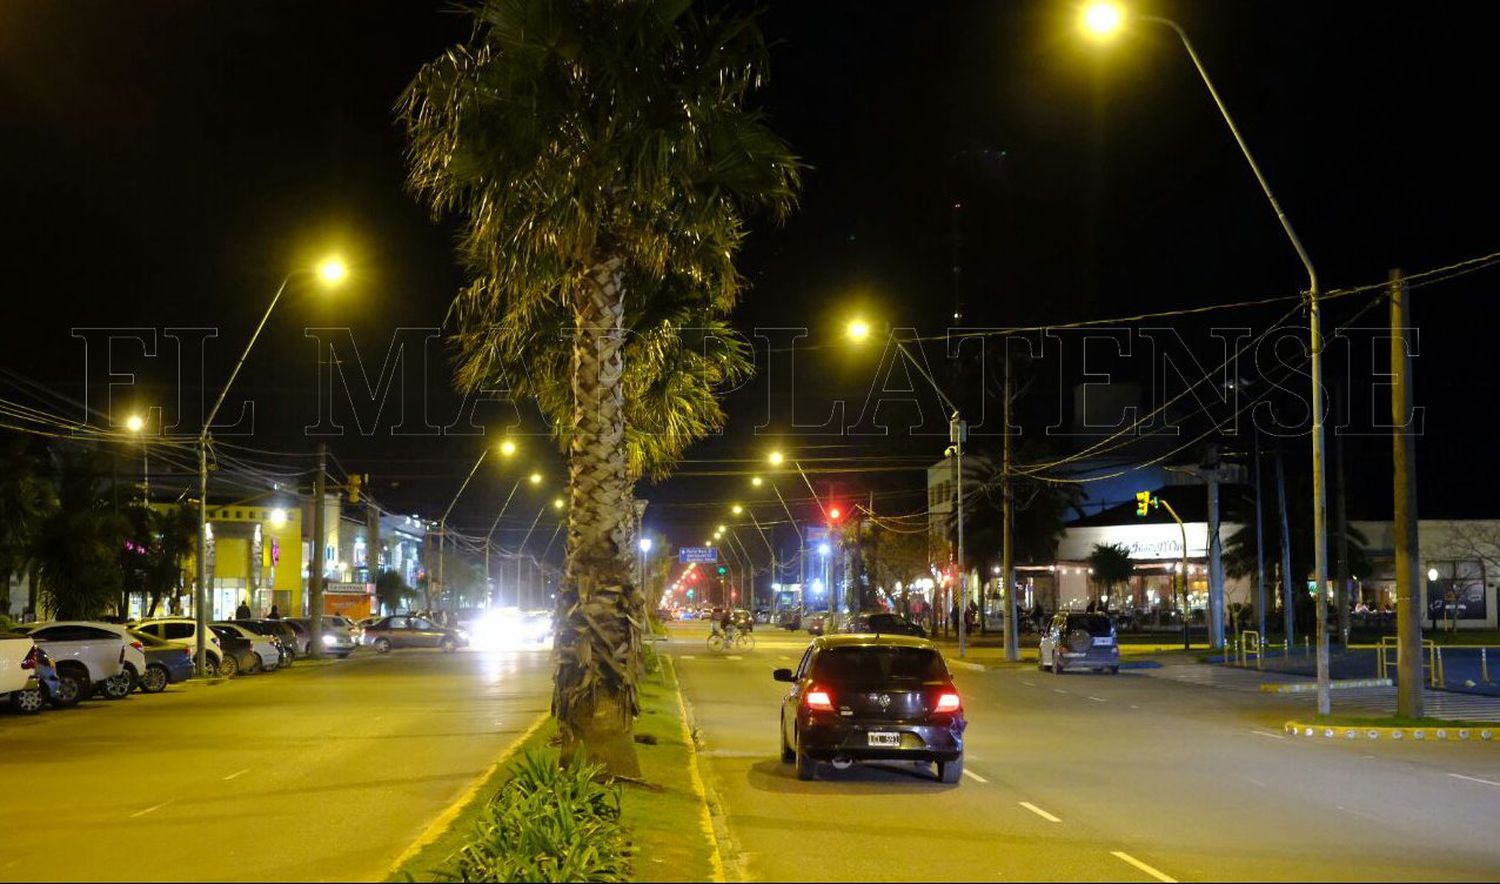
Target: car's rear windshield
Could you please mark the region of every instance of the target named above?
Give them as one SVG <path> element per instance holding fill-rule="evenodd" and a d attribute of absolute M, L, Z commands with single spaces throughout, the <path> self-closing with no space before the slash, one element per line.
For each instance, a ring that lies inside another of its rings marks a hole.
<path fill-rule="evenodd" d="M 814 675 L 816 680 L 839 684 L 881 684 L 894 681 L 920 683 L 948 680 L 948 673 L 940 655 L 932 649 L 892 646 L 835 647 L 824 651 L 817 659 Z"/>
<path fill-rule="evenodd" d="M 1108 616 L 1100 614 L 1068 615 L 1068 630 L 1085 629 L 1093 636 L 1106 637 L 1112 634 L 1112 626 Z"/>

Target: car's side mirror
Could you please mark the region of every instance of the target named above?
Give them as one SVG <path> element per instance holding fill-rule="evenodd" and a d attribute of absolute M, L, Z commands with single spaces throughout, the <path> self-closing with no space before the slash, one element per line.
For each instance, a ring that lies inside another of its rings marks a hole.
<path fill-rule="evenodd" d="M 795 681 L 792 670 L 785 668 L 778 668 L 773 671 L 773 679 L 777 681 L 790 683 Z"/>

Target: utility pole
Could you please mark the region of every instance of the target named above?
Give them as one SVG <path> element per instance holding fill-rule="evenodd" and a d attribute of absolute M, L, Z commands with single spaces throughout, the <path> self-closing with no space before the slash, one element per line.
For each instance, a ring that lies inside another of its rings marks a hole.
<path fill-rule="evenodd" d="M 1390 303 L 1394 481 L 1395 574 L 1397 586 L 1397 715 L 1415 719 L 1423 716 L 1421 639 L 1420 568 L 1421 557 L 1418 530 L 1414 419 L 1415 410 L 1412 403 L 1410 351 L 1404 336 L 1410 327 L 1409 306 L 1401 270 L 1393 270 L 1390 275 Z"/>
<path fill-rule="evenodd" d="M 1350 605 L 1349 600 L 1350 576 L 1344 448 L 1342 435 L 1337 432 L 1337 423 L 1344 410 L 1344 385 L 1340 382 L 1335 388 L 1335 495 L 1335 518 L 1337 526 L 1337 571 L 1334 597 L 1337 613 L 1335 622 L 1341 649 L 1348 651 Z"/>
<path fill-rule="evenodd" d="M 956 627 L 958 635 L 960 659 L 966 656 L 967 639 L 965 614 L 967 610 L 968 596 L 967 575 L 964 556 L 964 496 L 963 447 L 967 434 L 967 423 L 959 418 L 959 414 L 955 409 L 950 424 L 950 439 L 955 458 L 957 526 L 956 539 L 956 560 L 957 578 L 955 592 L 955 601 L 962 600 L 955 606 L 958 615 Z"/>
<path fill-rule="evenodd" d="M 1258 429 L 1254 426 L 1252 417 L 1252 432 L 1254 451 L 1255 511 L 1257 587 L 1257 599 L 1256 606 L 1258 635 L 1261 646 L 1265 645 L 1268 599 L 1266 590 L 1262 500 L 1262 480 L 1261 455 Z"/>
<path fill-rule="evenodd" d="M 1002 598 L 1005 607 L 1004 618 L 1006 661 L 1015 662 L 1019 660 L 1019 607 L 1015 598 L 1013 535 L 1014 502 L 1011 481 L 1012 455 L 1011 432 L 1011 411 L 1012 385 L 1008 352 L 1008 339 L 1005 341 L 1005 351 L 1002 438 Z"/>
<path fill-rule="evenodd" d="M 1208 504 L 1208 555 L 1210 648 L 1223 649 L 1225 640 L 1225 615 L 1224 580 L 1220 523 L 1220 464 L 1216 446 L 1210 446 L 1209 461 L 1202 472 L 1207 484 Z"/>
<path fill-rule="evenodd" d="M 309 656 L 315 659 L 323 656 L 322 631 L 325 531 L 326 442 L 319 442 L 317 468 L 314 480 L 314 502 L 312 532 L 312 558 L 309 569 L 309 600 L 311 624 L 309 647 Z"/>
<path fill-rule="evenodd" d="M 1281 445 L 1278 438 L 1275 448 L 1275 469 L 1280 520 L 1281 544 L 1281 566 L 1284 626 L 1284 633 L 1286 644 L 1286 655 L 1290 657 L 1295 631 L 1294 577 L 1291 571 L 1291 549 L 1284 466 Z"/>

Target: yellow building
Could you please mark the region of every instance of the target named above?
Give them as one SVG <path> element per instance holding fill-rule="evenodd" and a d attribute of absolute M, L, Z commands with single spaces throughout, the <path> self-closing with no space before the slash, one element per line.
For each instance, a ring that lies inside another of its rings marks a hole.
<path fill-rule="evenodd" d="M 254 616 L 264 617 L 274 605 L 282 617 L 301 616 L 304 580 L 302 506 L 280 507 L 260 505 L 228 505 L 209 509 L 208 557 L 213 578 L 209 598 L 209 618 L 214 619 L 232 618 L 241 602 L 249 606 Z M 188 586 L 195 580 L 195 561 L 187 562 Z M 191 611 L 190 602 L 183 610 Z"/>

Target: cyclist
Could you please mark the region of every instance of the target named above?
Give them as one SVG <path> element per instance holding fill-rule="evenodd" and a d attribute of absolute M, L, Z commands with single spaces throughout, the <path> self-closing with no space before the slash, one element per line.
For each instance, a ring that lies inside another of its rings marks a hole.
<path fill-rule="evenodd" d="M 713 623 L 711 629 L 711 634 L 715 634 L 722 635 L 726 646 L 732 642 L 734 635 L 734 626 L 732 620 L 732 612 L 726 608 L 721 610 L 720 616 Z"/>

